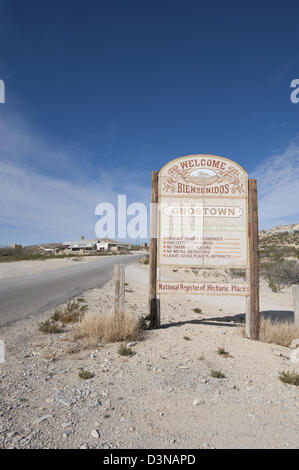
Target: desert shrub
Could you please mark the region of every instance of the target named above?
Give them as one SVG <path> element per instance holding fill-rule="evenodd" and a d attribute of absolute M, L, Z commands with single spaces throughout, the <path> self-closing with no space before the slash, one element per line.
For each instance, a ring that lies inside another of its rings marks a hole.
<path fill-rule="evenodd" d="M 294 325 L 294 323 L 279 321 L 273 321 L 269 319 L 261 319 L 260 323 L 259 336 L 259 340 L 265 342 L 277 344 L 282 346 L 289 347 L 291 343 L 294 339 L 299 338 L 299 327 Z"/>
<path fill-rule="evenodd" d="M 288 371 L 286 372 L 284 371 L 279 373 L 279 379 L 284 383 L 292 385 L 299 386 L 299 374 L 294 371 L 292 372 Z"/>
<path fill-rule="evenodd" d="M 222 356 L 225 357 L 233 357 L 222 347 L 218 347 L 217 352 L 217 354 Z"/>
<path fill-rule="evenodd" d="M 131 356 L 132 354 L 132 349 L 124 344 L 121 344 L 118 349 L 118 354 L 122 356 Z"/>
<path fill-rule="evenodd" d="M 145 255 L 144 257 L 140 258 L 139 263 L 146 265 L 150 264 L 149 263 L 149 255 Z"/>
<path fill-rule="evenodd" d="M 39 331 L 46 334 L 52 334 L 59 333 L 61 332 L 61 328 L 59 326 L 57 322 L 52 321 L 48 319 L 43 322 L 38 323 Z"/>
<path fill-rule="evenodd" d="M 280 262 L 287 258 L 295 258 L 299 259 L 299 251 L 297 246 L 299 241 L 299 234 L 294 237 L 289 236 L 280 238 L 277 236 L 261 240 L 259 244 L 259 248 L 260 258 L 267 258 L 271 261 Z"/>
<path fill-rule="evenodd" d="M 94 377 L 94 373 L 91 372 L 87 370 L 84 370 L 83 368 L 79 370 L 78 377 L 81 379 L 85 380 L 90 379 Z"/>
<path fill-rule="evenodd" d="M 283 286 L 288 286 L 294 284 L 299 283 L 299 263 L 294 260 L 286 260 L 275 263 L 263 263 L 261 266 L 261 275 L 267 279 L 268 284 L 272 291 L 276 292 L 280 292 Z"/>
<path fill-rule="evenodd" d="M 223 371 L 217 370 L 219 371 L 215 370 L 211 370 L 211 374 L 210 372 L 211 377 L 216 378 L 226 378 L 225 374 L 223 373 L 221 372 Z"/>
<path fill-rule="evenodd" d="M 124 341 L 132 341 L 140 339 L 142 335 L 142 331 L 140 325 L 140 320 L 135 318 L 132 316 L 127 314 L 116 316 L 109 314 L 104 315 L 94 314 L 90 314 L 85 316 L 79 324 L 73 329 L 73 337 L 74 341 L 78 341 L 86 347 L 94 347 L 101 343 L 117 342 Z"/>
<path fill-rule="evenodd" d="M 70 323 L 74 323 L 78 322 L 82 319 L 88 308 L 87 304 L 82 305 L 81 299 L 76 301 L 69 301 L 64 309 L 56 309 L 53 314 L 51 318 L 52 321 L 57 322 L 59 321 L 64 324 Z"/>

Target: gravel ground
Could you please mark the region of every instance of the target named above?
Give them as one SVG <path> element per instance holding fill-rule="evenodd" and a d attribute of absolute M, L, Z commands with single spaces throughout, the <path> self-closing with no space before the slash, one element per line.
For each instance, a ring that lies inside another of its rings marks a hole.
<path fill-rule="evenodd" d="M 69 328 L 62 334 L 44 335 L 38 331 L 37 322 L 48 317 L 51 312 L 41 316 L 33 316 L 0 329 L 0 338 L 6 342 L 6 362 L 0 365 L 0 448 L 236 448 L 299 448 L 299 414 L 298 387 L 284 384 L 277 379 L 281 370 L 299 370 L 299 366 L 289 361 L 289 348 L 243 339 L 241 332 L 244 311 L 235 300 L 221 304 L 219 299 L 213 304 L 212 298 L 199 300 L 197 296 L 172 296 L 162 301 L 162 329 L 146 332 L 144 340 L 131 346 L 135 354 L 128 358 L 118 356 L 118 343 L 101 346 L 96 350 L 83 350 L 70 355 L 66 351 L 70 338 Z M 139 315 L 146 312 L 147 296 L 147 267 L 138 265 L 127 267 L 126 310 Z M 110 281 L 101 288 L 86 292 L 84 296 L 91 312 L 107 312 L 113 308 L 113 285 Z M 282 294 L 272 294 L 265 285 L 261 287 L 263 309 L 273 309 L 273 305 L 290 310 L 291 299 L 289 290 Z M 77 376 L 81 367 L 94 373 L 94 378 L 84 381 Z M 226 377 L 221 379 L 211 378 L 212 369 L 222 371 Z M 217 355 L 217 347 L 225 347 L 231 357 Z M 193 308 L 200 305 L 202 313 L 194 313 Z"/>

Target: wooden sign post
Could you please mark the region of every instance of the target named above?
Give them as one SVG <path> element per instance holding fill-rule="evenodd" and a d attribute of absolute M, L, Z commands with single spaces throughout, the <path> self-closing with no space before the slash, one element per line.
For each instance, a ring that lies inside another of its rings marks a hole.
<path fill-rule="evenodd" d="M 157 288 L 156 290 L 157 282 L 157 240 L 158 204 L 158 173 L 155 171 L 152 172 L 151 197 L 150 239 L 149 256 L 149 312 L 150 324 L 151 328 L 156 328 L 160 326 L 160 314 L 159 301 L 157 298 Z"/>
<path fill-rule="evenodd" d="M 171 161 L 162 167 L 159 172 L 152 172 L 150 249 L 149 258 L 149 315 L 152 327 L 160 327 L 160 309 L 159 294 L 169 294 L 188 293 L 206 295 L 233 295 L 246 296 L 246 336 L 258 340 L 259 328 L 259 289 L 257 201 L 256 180 L 249 180 L 246 171 L 236 163 L 226 158 L 212 155 L 188 155 Z M 178 281 L 173 279 L 173 268 L 246 268 L 247 278 L 245 282 L 184 282 L 184 278 Z M 165 271 L 171 279 L 165 281 Z"/>
<path fill-rule="evenodd" d="M 257 340 L 259 336 L 259 266 L 258 235 L 258 214 L 257 191 L 257 181 L 251 178 L 248 182 L 248 226 L 249 248 L 249 268 L 247 276 L 250 284 L 250 295 L 247 297 L 246 304 L 245 335 L 250 339 Z"/>

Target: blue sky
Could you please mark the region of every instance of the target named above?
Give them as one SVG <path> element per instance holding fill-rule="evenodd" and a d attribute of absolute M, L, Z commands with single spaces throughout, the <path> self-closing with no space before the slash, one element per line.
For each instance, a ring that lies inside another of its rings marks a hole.
<path fill-rule="evenodd" d="M 118 193 L 127 195 L 128 201 L 148 202 L 151 173 L 176 156 L 198 153 L 210 153 L 230 158 L 244 167 L 251 177 L 258 177 L 260 205 L 260 229 L 286 223 L 299 223 L 299 105 L 290 102 L 290 82 L 299 76 L 299 5 L 294 1 L 276 2 L 188 1 L 70 1 L 0 1 L 0 79 L 4 80 L 6 88 L 6 102 L 0 106 L 0 245 L 15 242 L 23 244 L 76 239 L 82 235 L 93 239 L 96 219 L 94 212 L 96 204 L 103 201 L 114 202 Z"/>

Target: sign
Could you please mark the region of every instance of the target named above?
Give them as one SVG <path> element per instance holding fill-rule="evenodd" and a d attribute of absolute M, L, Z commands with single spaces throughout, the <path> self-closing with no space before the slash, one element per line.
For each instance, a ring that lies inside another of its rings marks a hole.
<path fill-rule="evenodd" d="M 157 293 L 160 294 L 168 293 L 172 294 L 179 293 L 191 294 L 214 295 L 237 295 L 242 296 L 250 294 L 249 289 L 249 283 L 226 283 L 206 282 L 198 283 L 186 282 L 164 281 L 158 281 L 157 286 Z"/>
<path fill-rule="evenodd" d="M 151 327 L 158 328 L 160 324 L 160 294 L 172 294 L 176 293 L 210 295 L 241 295 L 246 297 L 245 336 L 255 340 L 259 339 L 259 270 L 257 180 L 249 179 L 245 170 L 236 163 L 224 157 L 200 154 L 176 158 L 163 166 L 159 172 L 152 171 L 151 198 L 151 234 L 149 250 L 149 316 Z M 209 282 L 204 278 L 194 282 L 189 277 L 197 272 L 192 269 L 190 275 L 185 275 L 191 271 L 185 268 L 239 268 L 246 269 L 246 282 Z"/>
<path fill-rule="evenodd" d="M 158 253 L 157 262 L 158 266 L 210 267 L 227 267 L 248 268 L 248 175 L 238 164 L 226 158 L 210 155 L 192 155 L 178 158 L 166 164 L 159 172 L 158 193 L 159 212 L 158 219 Z"/>

